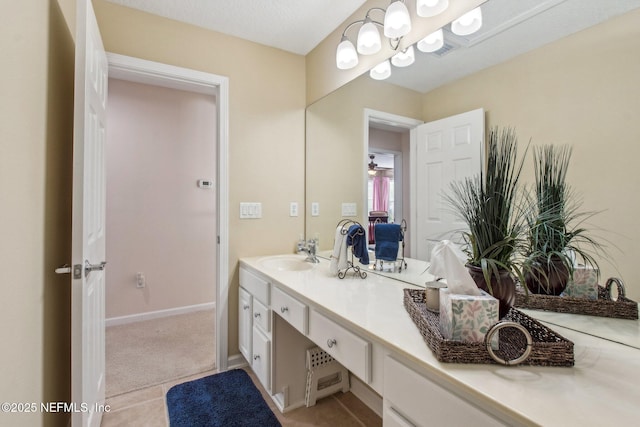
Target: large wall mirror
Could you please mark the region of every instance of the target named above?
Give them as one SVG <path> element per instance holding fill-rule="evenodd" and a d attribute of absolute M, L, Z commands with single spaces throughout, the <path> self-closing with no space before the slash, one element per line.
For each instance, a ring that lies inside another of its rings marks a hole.
<path fill-rule="evenodd" d="M 422 122 L 428 122 L 480 108 L 485 111 L 485 126 L 514 126 L 523 147 L 527 144 L 569 144 L 573 146 L 573 157 L 568 176 L 571 183 L 582 196 L 584 209 L 600 211 L 588 224 L 598 235 L 609 242 L 608 251 L 611 261 L 602 261 L 602 275 L 620 277 L 625 281 L 628 298 L 640 300 L 640 286 L 635 269 L 640 252 L 640 229 L 635 222 L 640 210 L 638 160 L 640 152 L 640 79 L 640 0 L 602 2 L 593 0 L 512 1 L 490 0 L 483 5 L 487 34 L 469 43 L 451 39 L 449 54 L 419 54 L 413 71 L 393 68 L 392 77 L 385 81 L 373 81 L 366 73 L 307 108 L 306 187 L 306 235 L 319 237 L 321 250 L 332 248 L 336 224 L 343 218 L 343 204 L 356 206 L 355 220 L 366 223 L 369 209 L 367 171 L 371 153 L 368 140 L 405 132 L 410 125 L 366 118 L 365 111 L 381 112 Z M 634 325 L 628 344 L 640 346 L 640 333 Z M 410 220 L 412 208 L 403 200 L 403 217 Z M 527 182 L 534 179 L 530 160 L 524 172 Z M 403 157 L 402 176 L 408 176 L 410 160 Z M 515 3 L 523 9 L 505 14 L 508 6 Z M 522 45 L 511 58 L 503 56 L 513 50 L 513 43 Z M 378 153 L 403 151 L 397 148 L 373 150 Z M 490 25 L 502 27 L 491 32 Z M 612 338 L 607 331 L 597 333 Z M 555 32 L 561 26 L 567 33 Z M 401 147 L 406 137 L 399 136 Z"/>

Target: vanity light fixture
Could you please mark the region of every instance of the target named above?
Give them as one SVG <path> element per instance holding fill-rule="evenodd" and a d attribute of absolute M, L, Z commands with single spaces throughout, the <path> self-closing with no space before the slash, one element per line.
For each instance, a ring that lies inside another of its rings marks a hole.
<path fill-rule="evenodd" d="M 425 17 L 432 17 L 437 15 L 441 13 L 447 9 L 449 5 L 449 0 L 416 0 L 416 11 L 418 16 Z"/>
<path fill-rule="evenodd" d="M 390 5 L 386 10 L 379 7 L 375 7 L 368 10 L 364 19 L 352 22 L 345 29 L 342 34 L 341 40 L 336 51 L 336 64 L 339 69 L 350 69 L 354 67 L 358 64 L 358 54 L 367 55 L 373 55 L 380 51 L 382 47 L 382 41 L 378 27 L 382 27 L 384 35 L 388 38 L 390 46 L 394 50 L 398 49 L 401 40 L 411 29 L 411 22 L 409 12 L 403 0 L 392 0 Z M 349 39 L 346 34 L 349 29 L 358 24 L 362 25 L 360 26 L 355 46 Z M 375 11 L 384 13 L 384 23 L 374 20 L 370 15 Z"/>
<path fill-rule="evenodd" d="M 452 22 L 451 27 L 452 32 L 457 35 L 464 36 L 469 35 L 477 31 L 481 28 L 482 24 L 482 13 L 480 7 L 478 7 L 466 13 Z"/>

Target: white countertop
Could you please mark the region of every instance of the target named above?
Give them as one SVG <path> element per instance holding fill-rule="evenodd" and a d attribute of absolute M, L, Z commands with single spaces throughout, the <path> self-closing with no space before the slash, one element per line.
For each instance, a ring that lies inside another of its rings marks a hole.
<path fill-rule="evenodd" d="M 362 335 L 381 344 L 420 365 L 428 372 L 490 412 L 501 412 L 521 420 L 524 424 L 551 426 L 590 425 L 595 426 L 636 424 L 640 419 L 640 350 L 558 326 L 551 326 L 557 333 L 574 342 L 575 366 L 571 368 L 485 365 L 442 363 L 437 361 L 403 306 L 403 288 L 415 286 L 371 273 L 366 279 L 355 278 L 349 273 L 345 280 L 331 277 L 328 270 L 329 262 L 323 259 L 311 269 L 302 271 L 280 271 L 264 268 L 259 261 L 265 257 L 241 258 L 241 265 L 254 269 L 276 281 L 283 288 L 299 298 L 322 308 L 353 327 Z M 434 278 L 424 273 L 426 281 Z"/>

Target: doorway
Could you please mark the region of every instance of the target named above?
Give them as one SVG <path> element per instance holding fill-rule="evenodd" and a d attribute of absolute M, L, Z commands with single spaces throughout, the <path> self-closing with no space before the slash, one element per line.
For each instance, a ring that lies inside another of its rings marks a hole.
<path fill-rule="evenodd" d="M 211 209 L 215 210 L 215 219 L 200 230 L 205 237 L 208 255 L 208 265 L 192 262 L 191 270 L 207 269 L 210 284 L 205 292 L 215 301 L 215 330 L 209 339 L 214 343 L 216 368 L 220 370 L 226 370 L 228 365 L 227 344 L 228 247 L 228 79 L 225 77 L 115 54 L 107 54 L 109 65 L 109 77 L 128 83 L 134 82 L 154 86 L 159 89 L 169 89 L 192 93 L 206 102 L 207 98 L 215 103 L 215 108 L 205 120 L 216 125 L 207 137 L 209 141 L 208 152 L 201 152 L 201 157 L 211 157 L 207 160 L 212 167 L 209 172 L 205 171 L 189 182 L 191 196 L 205 196 L 208 204 L 200 207 L 197 214 L 202 217 L 211 216 Z M 145 272 L 136 270 L 129 285 L 139 291 L 140 298 L 148 302 L 156 296 L 149 291 L 145 297 L 145 289 L 149 290 L 151 284 Z M 140 193 L 139 197 L 145 197 L 154 193 L 163 193 L 165 186 L 180 179 L 171 171 L 167 171 L 168 179 L 163 184 L 160 179 L 147 184 L 147 190 Z M 147 241 L 150 251 L 155 253 L 167 249 Z M 164 297 L 169 299 L 176 298 L 181 291 L 179 284 L 173 297 L 169 295 Z M 180 200 L 177 204 L 192 204 L 193 200 Z M 185 299 L 177 305 L 199 306 L 191 304 Z M 171 155 L 180 156 L 182 150 L 176 149 Z M 181 230 L 178 226 L 174 232 L 179 234 Z M 127 167 L 136 168 L 137 164 L 131 164 Z M 176 141 L 177 147 L 185 141 Z M 151 318 L 156 310 L 151 309 Z M 179 309 L 173 314 L 181 314 Z M 199 239 L 194 237 L 191 232 L 192 240 Z"/>

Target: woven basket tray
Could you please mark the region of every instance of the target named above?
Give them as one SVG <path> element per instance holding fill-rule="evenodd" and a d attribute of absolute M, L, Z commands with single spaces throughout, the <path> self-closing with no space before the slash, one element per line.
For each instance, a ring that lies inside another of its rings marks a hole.
<path fill-rule="evenodd" d="M 404 306 L 426 342 L 440 362 L 492 364 L 498 363 L 490 356 L 484 343 L 465 342 L 448 340 L 443 337 L 439 329 L 439 314 L 426 309 L 424 290 L 404 289 Z M 528 330 L 533 340 L 531 352 L 528 358 L 522 364 L 526 365 L 570 367 L 574 365 L 573 343 L 520 311 L 512 308 L 504 319 L 519 323 Z M 514 359 L 520 354 L 509 354 L 510 345 L 503 345 L 503 341 L 508 341 L 509 330 L 500 330 L 500 349 L 495 352 L 508 361 Z M 521 354 L 521 349 L 516 351 Z"/>
<path fill-rule="evenodd" d="M 543 310 L 563 313 L 580 314 L 604 317 L 627 319 L 638 319 L 638 303 L 623 296 L 619 296 L 617 301 L 613 301 L 609 299 L 608 294 L 604 287 L 599 286 L 599 296 L 597 300 L 562 296 L 553 296 L 534 294 L 530 293 L 526 295 L 524 290 L 519 287 L 516 293 L 516 300 L 514 305 L 519 308 Z"/>

